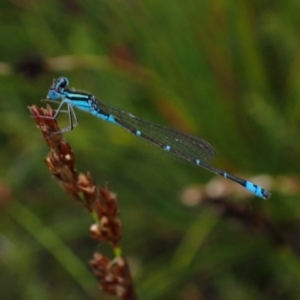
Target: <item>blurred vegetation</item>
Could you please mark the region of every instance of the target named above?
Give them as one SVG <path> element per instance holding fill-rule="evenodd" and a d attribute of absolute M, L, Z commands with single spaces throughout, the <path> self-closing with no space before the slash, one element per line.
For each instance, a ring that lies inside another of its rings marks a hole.
<path fill-rule="evenodd" d="M 220 180 L 221 188 L 230 189 L 230 194 L 221 194 L 218 201 L 201 203 L 201 195 L 215 183 L 216 178 L 206 171 L 163 154 L 120 129 L 82 112 L 77 112 L 81 124 L 74 131 L 65 135 L 75 151 L 79 171 L 89 170 L 102 185 L 107 179 L 119 198 L 123 228 L 122 246 L 124 254 L 131 264 L 139 299 L 298 299 L 300 291 L 299 230 L 300 213 L 299 196 L 300 138 L 298 134 L 300 123 L 300 78 L 299 1 L 265 0 L 239 1 L 119 0 L 99 1 L 57 0 L 37 1 L 0 1 L 0 109 L 1 115 L 0 140 L 0 199 L 1 203 L 0 222 L 0 281 L 1 299 L 116 299 L 98 290 L 98 284 L 87 263 L 96 249 L 111 256 L 109 250 L 95 244 L 87 233 L 92 219 L 59 188 L 42 162 L 48 150 L 26 107 L 32 104 L 41 105 L 53 78 L 66 75 L 70 80 L 70 86 L 90 92 L 106 102 L 146 119 L 203 137 L 217 149 L 218 156 L 213 165 L 246 178 L 256 175 L 257 183 L 273 192 L 269 201 L 262 201 L 227 181 Z M 192 206 L 188 198 L 191 193 L 197 199 Z M 241 213 L 231 207 L 243 207 Z"/>

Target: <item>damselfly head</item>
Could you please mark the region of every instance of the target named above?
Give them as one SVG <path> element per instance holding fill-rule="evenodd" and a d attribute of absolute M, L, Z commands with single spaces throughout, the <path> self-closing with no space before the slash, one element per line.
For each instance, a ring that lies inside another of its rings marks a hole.
<path fill-rule="evenodd" d="M 47 99 L 54 100 L 56 100 L 62 97 L 62 94 L 64 90 L 68 85 L 69 84 L 69 80 L 65 77 L 61 77 L 57 79 L 53 79 L 53 82 L 48 92 Z"/>
<path fill-rule="evenodd" d="M 54 79 L 53 81 L 53 85 L 50 87 L 55 89 L 58 90 L 63 89 L 67 87 L 69 83 L 69 80 L 65 77 L 61 77 L 57 79 Z"/>

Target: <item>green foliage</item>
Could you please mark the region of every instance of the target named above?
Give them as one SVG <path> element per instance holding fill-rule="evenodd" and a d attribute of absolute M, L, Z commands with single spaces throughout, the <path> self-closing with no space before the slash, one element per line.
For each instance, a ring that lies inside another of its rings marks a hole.
<path fill-rule="evenodd" d="M 299 51 L 300 7 L 298 1 L 237 1 L 155 0 L 127 1 L 114 0 L 94 1 L 22 1 L 1 1 L 0 8 L 0 108 L 1 116 L 0 139 L 0 200 L 2 205 L 0 220 L 0 289 L 2 299 L 100 299 L 96 281 L 87 264 L 97 246 L 88 237 L 89 218 L 77 204 L 72 203 L 51 178 L 42 161 L 48 150 L 27 109 L 27 105 L 38 104 L 45 96 L 53 78 L 67 75 L 72 87 L 90 92 L 106 102 L 146 119 L 203 137 L 218 149 L 218 158 L 214 164 L 235 174 L 269 174 L 273 180 L 271 199 L 265 202 L 257 198 L 231 197 L 232 203 L 245 205 L 252 214 L 270 220 L 269 233 L 259 221 L 255 226 L 236 216 L 223 217 L 210 205 L 190 207 L 181 202 L 183 192 L 192 186 L 206 184 L 212 175 L 201 169 L 172 159 L 118 128 L 78 111 L 80 126 L 65 136 L 74 149 L 78 168 L 82 171 L 89 170 L 101 185 L 108 180 L 119 198 L 123 228 L 122 249 L 136 271 L 134 278 L 140 299 L 298 299 L 300 271 L 297 226 L 300 218 L 298 180 L 300 140 L 298 132 L 300 116 Z M 280 233 L 285 241 L 275 242 L 272 230 Z M 102 299 L 113 299 L 108 296 L 101 294 Z"/>

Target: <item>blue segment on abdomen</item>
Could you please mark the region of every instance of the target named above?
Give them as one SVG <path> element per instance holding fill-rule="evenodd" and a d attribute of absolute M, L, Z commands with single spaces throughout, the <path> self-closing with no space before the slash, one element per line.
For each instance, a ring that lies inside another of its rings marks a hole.
<path fill-rule="evenodd" d="M 98 111 L 94 110 L 92 111 L 90 111 L 93 115 L 101 119 L 102 120 L 106 121 L 111 123 L 118 124 L 115 120 L 114 116 L 109 114 L 104 114 Z"/>
<path fill-rule="evenodd" d="M 257 196 L 264 197 L 262 194 L 262 190 L 259 186 L 255 185 L 252 183 L 248 181 L 246 181 L 246 186 L 245 184 L 246 189 L 247 189 L 257 195 Z"/>

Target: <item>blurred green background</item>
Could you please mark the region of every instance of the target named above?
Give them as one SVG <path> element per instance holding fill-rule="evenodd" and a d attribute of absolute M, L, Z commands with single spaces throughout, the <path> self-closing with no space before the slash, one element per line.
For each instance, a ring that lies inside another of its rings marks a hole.
<path fill-rule="evenodd" d="M 96 250 L 112 257 L 110 249 L 97 244 L 89 238 L 90 216 L 61 189 L 51 177 L 43 162 L 48 150 L 27 109 L 27 105 L 41 105 L 53 78 L 66 75 L 70 80 L 70 86 L 91 92 L 106 103 L 119 107 L 143 118 L 199 136 L 210 142 L 219 151 L 214 165 L 259 184 L 272 192 L 271 200 L 264 201 L 245 192 L 243 188 L 215 176 L 204 170 L 169 157 L 114 126 L 103 122 L 83 112 L 77 112 L 80 124 L 73 132 L 65 134 L 75 153 L 78 171 L 90 171 L 99 184 L 109 181 L 113 191 L 118 194 L 123 228 L 122 249 L 131 266 L 139 299 L 300 299 L 300 239 L 299 170 L 300 82 L 300 34 L 300 1 L 163 0 L 44 1 L 6 0 L 0 2 L 0 109 L 1 115 L 0 138 L 0 204 L 0 287 L 1 299 L 116 299 L 99 291 L 97 281 L 87 264 Z M 67 121 L 61 117 L 61 124 Z"/>

